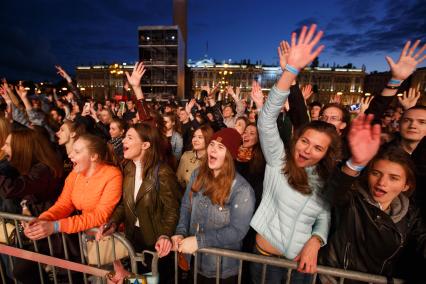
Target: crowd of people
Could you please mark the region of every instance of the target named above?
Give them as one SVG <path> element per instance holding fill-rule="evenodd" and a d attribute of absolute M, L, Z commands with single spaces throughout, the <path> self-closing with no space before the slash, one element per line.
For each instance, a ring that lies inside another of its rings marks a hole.
<path fill-rule="evenodd" d="M 3 98 L 0 121 L 0 211 L 34 216 L 33 221 L 22 224 L 26 239 L 40 241 L 40 251 L 48 249 L 46 237 L 62 232 L 70 235 L 95 227 L 99 228 L 96 238 L 100 239 L 121 230 L 137 251 L 156 250 L 159 256 L 160 282 L 171 283 L 173 272 L 173 251 L 178 251 L 180 276 L 189 283 L 191 276 L 187 271 L 194 269 L 192 256 L 199 249 L 208 247 L 221 248 L 296 261 L 299 267 L 291 272 L 291 283 L 311 283 L 319 265 L 406 279 L 425 284 L 426 250 L 426 107 L 419 104 L 420 91 L 411 89 L 401 97 L 396 97 L 397 90 L 425 58 L 426 44 L 421 46 L 419 41 L 405 43 L 397 62 L 386 56 L 392 77 L 381 93 L 362 98 L 359 109 L 354 111 L 340 102 L 341 96 L 335 96 L 326 105 L 311 100 L 312 86 L 298 86 L 297 74 L 325 49 L 320 43 L 323 33 L 313 25 L 292 34 L 290 42 L 284 41 L 277 47 L 282 74 L 266 97 L 258 82 L 253 82 L 250 98 L 254 102 L 248 105 L 238 89 L 228 85 L 223 96 L 217 86 L 205 86 L 186 103 L 146 101 L 140 84 L 146 70 L 142 62 L 136 64 L 131 74 L 126 72 L 127 82 L 133 91 L 125 103 L 108 100 L 99 102 L 81 95 L 74 81 L 62 67 L 56 66 L 58 74 L 68 82 L 70 91 L 60 97 L 51 88 L 40 94 L 32 94 L 21 80 L 16 85 L 3 80 L 0 91 Z M 16 259 L 13 268 L 4 262 L 9 277 L 24 283 L 33 283 L 38 271 L 28 262 Z M 201 253 L 197 266 L 199 283 L 216 283 L 216 256 Z M 237 283 L 239 260 L 223 257 L 220 262 L 221 283 Z M 265 283 L 283 283 L 288 277 L 287 269 L 267 266 Z M 245 266 L 245 281 L 261 283 L 263 265 L 254 263 Z M 318 283 L 337 283 L 338 279 L 324 275 L 316 279 Z"/>

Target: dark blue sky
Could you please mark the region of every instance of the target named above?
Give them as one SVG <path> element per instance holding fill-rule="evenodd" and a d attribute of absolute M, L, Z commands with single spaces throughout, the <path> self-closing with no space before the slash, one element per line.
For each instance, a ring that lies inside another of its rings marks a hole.
<path fill-rule="evenodd" d="M 203 58 L 208 44 L 208 56 L 218 61 L 231 59 L 237 61 L 243 59 L 260 60 L 267 64 L 277 64 L 276 48 L 280 40 L 289 39 L 290 33 L 304 24 L 317 23 L 325 33 L 323 41 L 327 48 L 319 57 L 320 64 L 324 63 L 344 65 L 350 62 L 359 68 L 364 63 L 369 71 L 377 70 L 382 71 L 388 68 L 383 56 L 390 55 L 396 58 L 406 39 L 419 39 L 426 42 L 426 6 L 423 0 L 396 0 L 374 1 L 369 0 L 347 1 L 328 0 L 324 1 L 252 0 L 188 0 L 188 58 L 195 60 Z M 106 62 L 133 62 L 138 59 L 137 36 L 137 27 L 143 25 L 172 25 L 172 0 L 66 0 L 50 1 L 46 0 L 16 1 L 3 1 L 0 22 L 2 37 L 0 48 L 0 76 L 16 79 L 56 79 L 54 64 L 61 64 L 73 73 L 74 66 Z"/>

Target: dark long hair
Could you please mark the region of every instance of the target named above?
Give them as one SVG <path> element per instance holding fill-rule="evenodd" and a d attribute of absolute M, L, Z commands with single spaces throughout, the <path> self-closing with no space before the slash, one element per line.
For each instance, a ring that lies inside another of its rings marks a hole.
<path fill-rule="evenodd" d="M 403 193 L 408 196 L 412 194 L 415 189 L 416 185 L 415 166 L 409 154 L 405 152 L 402 148 L 397 146 L 391 145 L 381 149 L 372 160 L 368 163 L 366 174 L 364 174 L 361 182 L 368 188 L 368 176 L 371 172 L 373 168 L 375 163 L 381 160 L 385 160 L 399 164 L 404 170 L 406 175 L 406 183 L 409 187 L 409 189 Z"/>
<path fill-rule="evenodd" d="M 337 162 L 340 158 L 341 154 L 341 141 L 334 125 L 321 121 L 313 121 L 296 131 L 292 139 L 289 153 L 287 153 L 284 159 L 285 161 L 282 171 L 287 178 L 289 184 L 296 190 L 303 194 L 311 194 L 312 190 L 308 183 L 308 177 L 305 169 L 297 166 L 294 157 L 295 144 L 298 140 L 306 131 L 310 129 L 326 134 L 331 140 L 325 155 L 316 165 L 316 171 L 325 182 L 335 167 Z"/>
<path fill-rule="evenodd" d="M 162 159 L 161 150 L 162 152 L 162 147 L 160 135 L 158 129 L 151 124 L 147 123 L 139 123 L 129 127 L 134 129 L 137 133 L 142 142 L 150 142 L 150 147 L 146 150 L 142 164 L 142 178 L 145 178 L 147 176 L 148 172 L 152 172 L 155 167 Z"/>

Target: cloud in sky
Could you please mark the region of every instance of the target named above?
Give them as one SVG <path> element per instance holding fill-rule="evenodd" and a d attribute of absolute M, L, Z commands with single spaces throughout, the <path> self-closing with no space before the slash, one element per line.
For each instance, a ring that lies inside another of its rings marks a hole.
<path fill-rule="evenodd" d="M 216 0 L 213 5 L 210 0 L 188 0 L 188 57 L 197 60 L 204 56 L 208 42 L 208 56 L 220 60 L 231 58 L 235 60 L 250 58 L 253 62 L 259 59 L 267 63 L 277 63 L 276 48 L 280 40 L 289 39 L 291 31 L 300 29 L 301 25 L 315 22 L 325 31 L 324 42 L 326 49 L 320 57 L 320 62 L 334 62 L 345 63 L 353 61 L 372 63 L 371 56 L 376 55 L 382 59 L 384 54 L 394 53 L 400 50 L 407 39 L 426 39 L 426 25 L 424 18 L 426 7 L 422 0 L 389 0 L 383 1 L 365 0 L 351 1 L 329 0 L 320 2 L 312 0 L 290 2 L 279 0 L 274 0 L 261 2 L 253 0 L 240 1 L 232 0 Z M 172 1 L 96 0 L 53 1 L 43 0 L 3 2 L 3 11 L 9 11 L 0 17 L 0 29 L 2 33 L 2 42 L 0 56 L 0 76 L 4 76 L 31 79 L 55 78 L 54 64 L 62 64 L 69 70 L 73 70 L 75 65 L 107 62 L 134 61 L 138 59 L 137 36 L 137 27 L 144 25 L 172 25 Z"/>

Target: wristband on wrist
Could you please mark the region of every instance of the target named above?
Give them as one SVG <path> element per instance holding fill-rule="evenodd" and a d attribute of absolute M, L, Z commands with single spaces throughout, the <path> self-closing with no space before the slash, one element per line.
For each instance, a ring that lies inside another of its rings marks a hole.
<path fill-rule="evenodd" d="M 321 248 L 323 245 L 324 247 L 324 243 L 321 237 L 317 235 L 316 236 L 315 234 L 311 236 L 313 237 L 319 241 L 320 243 Z"/>
<path fill-rule="evenodd" d="M 388 85 L 399 85 L 401 84 L 403 80 L 399 80 L 391 78 L 388 83 Z"/>
<path fill-rule="evenodd" d="M 352 164 L 352 160 L 350 159 L 346 161 L 346 166 L 352 170 L 355 171 L 360 172 L 366 167 L 364 166 L 357 166 Z"/>
<path fill-rule="evenodd" d="M 55 221 L 53 225 L 54 225 L 54 233 L 58 233 L 59 231 L 59 221 Z"/>
<path fill-rule="evenodd" d="M 299 74 L 299 70 L 292 66 L 288 64 L 286 64 L 285 69 L 287 71 L 295 75 L 298 75 Z"/>

